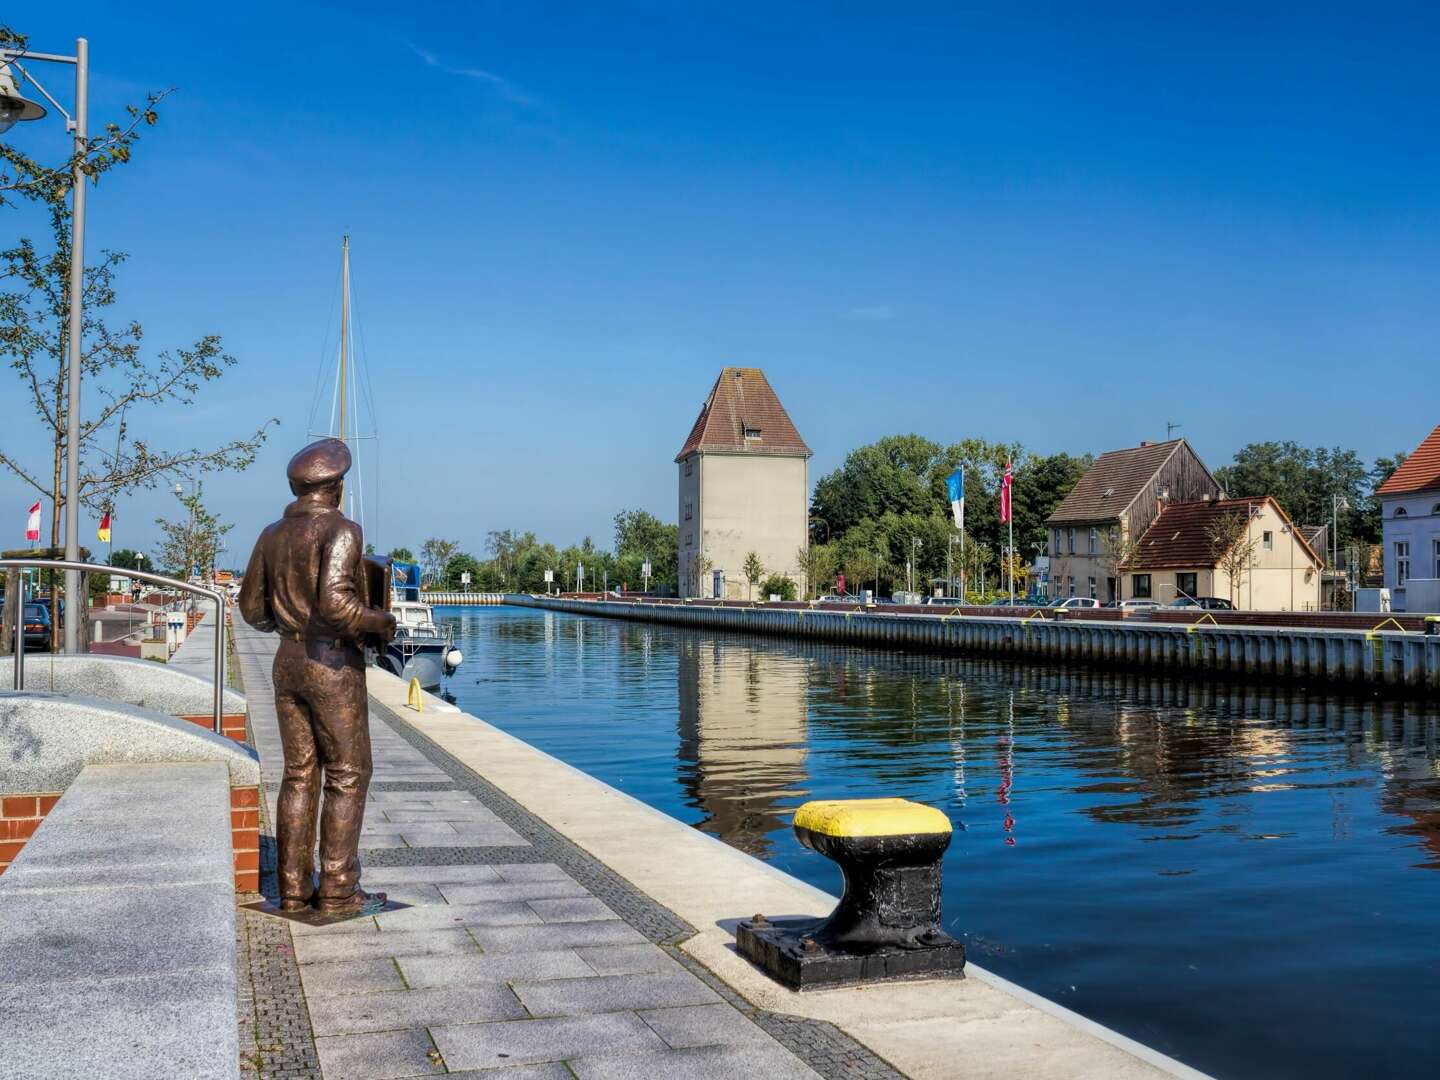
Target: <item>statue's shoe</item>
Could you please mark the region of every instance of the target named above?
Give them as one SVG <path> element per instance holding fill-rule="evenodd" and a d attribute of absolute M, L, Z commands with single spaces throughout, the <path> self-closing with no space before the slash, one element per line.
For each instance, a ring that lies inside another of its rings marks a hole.
<path fill-rule="evenodd" d="M 320 914 L 331 917 L 356 915 L 367 909 L 378 910 L 383 907 L 386 901 L 386 893 L 367 893 L 357 888 L 350 896 L 342 898 L 319 898 L 315 905 Z"/>
<path fill-rule="evenodd" d="M 308 899 L 298 898 L 285 898 L 280 901 L 280 910 L 286 912 L 296 912 L 305 910 L 313 906 L 314 897 Z"/>

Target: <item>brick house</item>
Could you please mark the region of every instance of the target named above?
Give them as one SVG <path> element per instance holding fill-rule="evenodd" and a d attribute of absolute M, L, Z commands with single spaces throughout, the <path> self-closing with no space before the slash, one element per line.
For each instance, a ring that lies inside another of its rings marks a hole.
<path fill-rule="evenodd" d="M 1168 503 L 1219 499 L 1222 493 L 1218 483 L 1184 438 L 1161 442 L 1147 442 L 1132 448 L 1109 451 L 1100 456 L 1046 521 L 1049 529 L 1050 596 L 1090 596 L 1107 603 L 1132 597 L 1122 594 L 1124 574 L 1119 564 L 1134 539 L 1145 533 Z"/>

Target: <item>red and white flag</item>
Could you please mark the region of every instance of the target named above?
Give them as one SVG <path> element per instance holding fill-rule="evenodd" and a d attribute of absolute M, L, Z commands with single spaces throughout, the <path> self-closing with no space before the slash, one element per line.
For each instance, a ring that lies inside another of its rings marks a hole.
<path fill-rule="evenodd" d="M 1007 461 L 1000 494 L 1000 521 L 1004 523 L 1012 521 L 1012 486 L 1013 482 L 1012 469 L 1012 463 Z"/>
<path fill-rule="evenodd" d="M 29 509 L 26 530 L 26 541 L 37 542 L 40 538 L 40 525 L 41 503 L 38 499 Z"/>

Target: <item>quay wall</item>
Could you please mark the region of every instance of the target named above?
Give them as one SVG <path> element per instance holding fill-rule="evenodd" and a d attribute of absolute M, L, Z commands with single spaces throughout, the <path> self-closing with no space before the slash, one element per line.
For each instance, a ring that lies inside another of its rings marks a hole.
<path fill-rule="evenodd" d="M 1425 695 L 1440 689 L 1440 635 L 1398 630 L 1329 629 L 1304 626 L 1265 626 L 1203 623 L 1189 625 L 1048 617 L 1039 613 L 1028 618 L 832 610 L 794 606 L 705 606 L 509 595 L 506 603 L 568 613 L 662 623 L 698 629 L 807 638 L 861 646 L 1164 671 L 1191 676 L 1216 675 L 1228 678 L 1337 684 L 1387 693 Z"/>
<path fill-rule="evenodd" d="M 433 606 L 477 606 L 500 605 L 506 603 L 506 595 L 497 593 L 478 593 L 425 591 L 420 594 L 422 601 Z"/>

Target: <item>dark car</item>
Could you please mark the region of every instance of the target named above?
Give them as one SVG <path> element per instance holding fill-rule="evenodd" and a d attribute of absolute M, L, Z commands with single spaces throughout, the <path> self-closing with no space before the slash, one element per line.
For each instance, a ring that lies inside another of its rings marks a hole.
<path fill-rule="evenodd" d="M 23 636 L 26 649 L 48 650 L 51 638 L 51 621 L 48 607 L 39 603 L 25 603 L 23 607 Z"/>
<path fill-rule="evenodd" d="M 1228 599 L 1216 597 L 1187 597 L 1180 597 L 1169 606 L 1176 608 L 1197 608 L 1207 610 L 1235 610 L 1233 603 Z"/>

